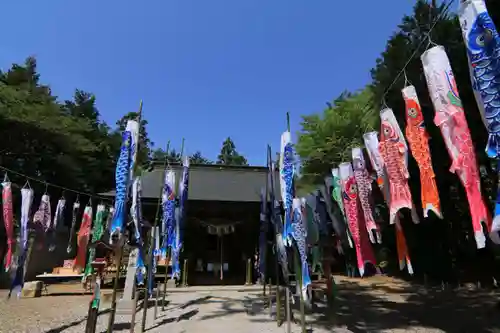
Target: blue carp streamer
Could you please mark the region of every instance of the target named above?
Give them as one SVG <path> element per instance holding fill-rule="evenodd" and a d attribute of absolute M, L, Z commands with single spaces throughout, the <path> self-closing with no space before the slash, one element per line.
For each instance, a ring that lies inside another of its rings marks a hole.
<path fill-rule="evenodd" d="M 174 171 L 170 168 L 166 170 L 164 180 L 164 184 L 162 196 L 162 208 L 163 212 L 162 219 L 162 245 L 160 251 L 160 255 L 162 259 L 166 259 L 168 250 L 173 245 L 173 241 L 175 222 L 175 206 L 176 202 L 175 193 L 175 182 L 176 176 Z"/>
<path fill-rule="evenodd" d="M 459 18 L 466 47 L 472 84 L 477 103 L 489 135 L 486 150 L 488 156 L 497 161 L 498 166 L 500 162 L 500 36 L 483 0 L 466 0 L 459 3 Z M 499 186 L 495 208 L 495 215 L 490 233 L 490 237 L 495 244 L 500 244 L 500 186 Z M 500 166 L 496 168 L 500 173 Z"/>
<path fill-rule="evenodd" d="M 304 228 L 304 224 L 302 210 L 301 200 L 297 198 L 293 198 L 293 211 L 292 234 L 293 238 L 295 241 L 300 255 L 301 265 L 301 289 L 304 301 L 308 299 L 307 294 L 308 287 L 311 283 L 311 279 L 309 274 L 309 270 L 307 262 L 307 251 L 306 238 L 307 234 Z"/>
<path fill-rule="evenodd" d="M 174 242 L 172 249 L 172 260 L 173 264 L 172 269 L 172 278 L 179 278 L 180 276 L 179 255 L 182 248 L 182 236 L 184 220 L 186 213 L 186 208 L 188 196 L 189 176 L 189 158 L 185 156 L 183 164 L 183 170 L 182 177 L 181 181 L 179 185 L 179 206 L 176 210 L 176 222 Z"/>
<path fill-rule="evenodd" d="M 293 148 L 291 140 L 291 135 L 289 131 L 282 133 L 281 142 L 280 167 L 280 181 L 282 198 L 285 210 L 284 227 L 282 236 L 285 246 L 291 246 L 292 242 L 291 232 L 291 227 L 293 215 L 292 206 L 294 192 L 293 189 L 294 174 L 295 172 L 293 163 L 294 159 Z"/>

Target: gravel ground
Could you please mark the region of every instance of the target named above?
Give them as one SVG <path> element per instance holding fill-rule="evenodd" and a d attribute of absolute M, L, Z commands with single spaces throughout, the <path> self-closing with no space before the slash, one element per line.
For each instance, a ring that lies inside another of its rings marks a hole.
<path fill-rule="evenodd" d="M 308 333 L 384 332 L 388 333 L 419 332 L 435 333 L 442 332 L 493 332 L 500 327 L 495 319 L 499 317 L 500 311 L 490 307 L 491 303 L 485 303 L 485 296 L 476 293 L 473 299 L 457 296 L 459 293 L 420 292 L 403 285 L 374 280 L 370 283 L 366 280 L 342 281 L 338 283 L 339 295 L 334 317 L 328 316 L 322 304 L 318 303 L 313 314 L 308 316 Z M 262 308 L 265 301 L 256 290 L 219 289 L 211 290 L 168 293 L 166 311 L 158 310 L 158 318 L 153 319 L 153 307 L 148 310 L 147 332 L 192 333 L 221 333 L 225 332 L 238 333 L 250 333 L 261 332 L 265 333 L 284 332 L 286 324 L 278 328 L 276 322 L 270 318 L 269 309 Z M 35 333 L 84 332 L 90 296 L 75 295 L 67 296 L 45 296 L 40 298 L 12 300 L 5 301 L 4 293 L 0 291 L 0 332 L 11 333 Z M 114 332 L 130 332 L 130 316 L 117 315 Z M 96 332 L 106 332 L 108 314 L 104 311 L 99 317 Z M 142 310 L 137 313 L 135 332 L 140 332 Z M 300 327 L 292 323 L 292 333 L 300 332 Z M 108 308 L 110 304 L 101 304 L 101 310 Z M 458 301 L 463 303 L 463 311 Z"/>

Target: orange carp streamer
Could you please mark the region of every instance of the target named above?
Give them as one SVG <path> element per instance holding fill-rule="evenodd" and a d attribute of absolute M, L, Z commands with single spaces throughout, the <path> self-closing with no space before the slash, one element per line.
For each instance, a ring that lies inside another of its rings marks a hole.
<path fill-rule="evenodd" d="M 429 145 L 428 143 L 429 137 L 425 127 L 424 120 L 417 94 L 414 86 L 407 86 L 401 91 L 405 102 L 406 110 L 406 135 L 410 148 L 411 152 L 417 163 L 420 171 L 421 191 L 421 198 L 424 217 L 428 217 L 429 211 L 433 211 L 439 218 L 443 218 L 442 215 L 438 190 L 435 180 L 435 176 L 431 160 Z"/>

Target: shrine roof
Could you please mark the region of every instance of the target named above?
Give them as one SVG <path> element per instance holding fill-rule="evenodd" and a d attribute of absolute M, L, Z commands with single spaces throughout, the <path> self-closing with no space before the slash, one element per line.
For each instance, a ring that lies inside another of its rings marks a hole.
<path fill-rule="evenodd" d="M 260 198 L 261 188 L 265 188 L 267 175 L 267 167 L 257 166 L 244 166 L 206 165 L 190 164 L 188 200 L 213 201 L 254 202 L 260 202 Z M 155 164 L 153 170 L 144 174 L 142 180 L 142 197 L 151 199 L 159 197 L 163 182 L 163 165 L 159 163 Z M 182 166 L 178 164 L 170 165 L 176 173 L 176 187 L 178 188 L 182 172 Z M 281 199 L 279 183 L 279 172 L 275 171 L 274 183 L 276 199 Z M 105 192 L 100 194 L 104 196 L 115 196 L 115 191 Z"/>

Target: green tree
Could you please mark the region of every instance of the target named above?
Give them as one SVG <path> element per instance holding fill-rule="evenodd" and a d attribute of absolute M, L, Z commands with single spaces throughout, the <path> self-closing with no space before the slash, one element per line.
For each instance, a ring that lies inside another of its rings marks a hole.
<path fill-rule="evenodd" d="M 13 64 L 8 71 L 0 73 L 0 138 L 2 145 L 0 156 L 0 165 L 31 176 L 40 178 L 48 182 L 92 192 L 109 189 L 113 180 L 111 176 L 105 179 L 105 175 L 114 168 L 114 160 L 108 154 L 113 141 L 109 134 L 107 125 L 99 120 L 99 113 L 94 107 L 95 98 L 82 92 L 75 95 L 75 101 L 60 104 L 47 86 L 40 84 L 35 58 L 29 57 L 23 65 Z M 24 183 L 25 179 L 10 174 L 11 180 Z"/>
<path fill-rule="evenodd" d="M 139 149 L 137 157 L 138 165 L 146 164 L 149 160 L 151 155 L 154 144 L 149 138 L 147 130 L 147 126 L 148 122 L 145 118 L 141 118 L 140 126 Z M 129 112 L 116 122 L 117 129 L 120 133 L 124 131 L 128 120 L 137 120 L 139 115 L 138 112 Z"/>
<path fill-rule="evenodd" d="M 201 152 L 199 151 L 197 151 L 191 155 L 190 158 L 190 162 L 193 164 L 213 164 L 213 162 L 209 159 L 203 156 Z"/>
<path fill-rule="evenodd" d="M 302 176 L 299 181 L 299 185 L 308 187 L 312 185 L 322 183 L 325 175 L 329 174 L 332 167 L 342 162 L 351 160 L 351 148 L 363 146 L 362 136 L 366 132 L 374 129 L 378 119 L 378 114 L 371 105 L 372 94 L 371 89 L 367 88 L 355 94 L 344 93 L 332 102 L 329 107 L 324 110 L 322 114 L 315 114 L 302 117 L 301 128 L 296 146 L 296 150 L 301 160 L 301 172 Z"/>
<path fill-rule="evenodd" d="M 230 137 L 229 137 L 223 142 L 220 154 L 218 155 L 216 164 L 218 164 L 244 166 L 249 165 L 245 157 L 241 155 L 236 151 L 236 147 L 234 143 Z"/>
<path fill-rule="evenodd" d="M 86 134 L 86 138 L 92 142 L 95 149 L 89 154 L 83 155 L 81 159 L 81 163 L 91 169 L 101 170 L 99 172 L 88 175 L 89 182 L 93 184 L 102 184 L 102 186 L 112 187 L 114 183 L 115 164 L 121 141 L 118 133 L 113 133 L 107 124 L 100 120 L 100 111 L 95 107 L 96 98 L 93 94 L 77 89 L 76 89 L 72 100 L 65 101 L 62 107 L 64 112 L 79 122 L 86 123 L 90 129 Z"/>

